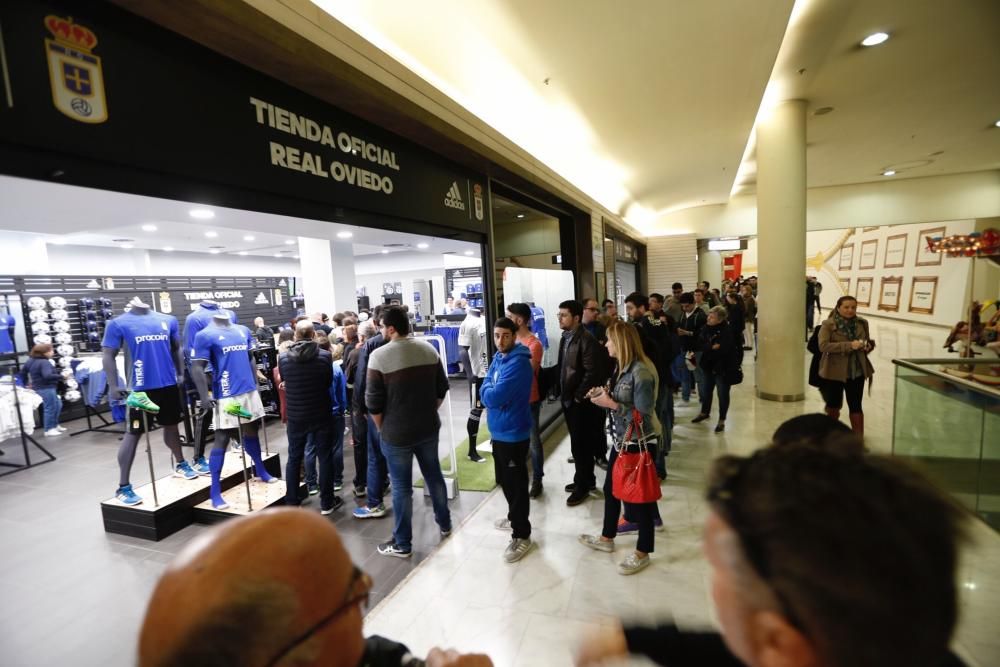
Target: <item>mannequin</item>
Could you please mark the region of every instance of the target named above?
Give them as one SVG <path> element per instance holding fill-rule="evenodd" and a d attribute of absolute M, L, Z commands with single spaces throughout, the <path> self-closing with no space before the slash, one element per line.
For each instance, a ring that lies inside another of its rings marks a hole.
<path fill-rule="evenodd" d="M 230 435 L 234 429 L 238 429 L 242 419 L 246 420 L 243 426 L 243 446 L 254 462 L 257 474 L 266 483 L 278 482 L 264 468 L 258 436 L 258 421 L 264 417 L 264 409 L 257 390 L 256 370 L 250 353 L 257 341 L 246 327 L 232 323 L 228 311 L 219 311 L 213 317 L 209 326 L 205 327 L 195 336 L 192 354 L 191 376 L 197 389 L 203 406 L 214 413 L 215 437 L 209 460 L 211 481 L 210 496 L 215 509 L 225 509 L 229 507 L 221 495 L 220 476 Z M 242 408 L 242 415 L 238 417 L 224 409 L 235 404 Z M 207 369 L 209 363 L 214 368 L 210 395 Z"/>
<path fill-rule="evenodd" d="M 160 410 L 148 417 L 160 426 L 165 444 L 174 456 L 174 476 L 195 480 L 198 476 L 184 459 L 177 425 L 182 419 L 178 382 L 182 375 L 182 362 L 177 318 L 152 311 L 149 306 L 136 297 L 129 303 L 130 310 L 108 322 L 102 343 L 103 367 L 107 377 L 109 401 L 123 400 L 131 394 L 140 404 L 143 395 Z M 143 501 L 132 489 L 129 479 L 139 439 L 146 427 L 142 410 L 136 408 L 137 402 L 130 400 L 125 432 L 118 453 L 120 473 L 119 487 L 116 497 L 126 505 L 138 505 Z M 126 351 L 126 388 L 118 385 L 118 372 L 115 359 L 122 346 Z"/>
<path fill-rule="evenodd" d="M 469 439 L 468 458 L 478 463 L 487 461 L 476 452 L 476 444 L 483 408 L 479 398 L 479 392 L 488 367 L 487 356 L 485 321 L 478 309 L 470 308 L 466 317 L 461 324 L 458 336 L 458 343 L 462 351 L 462 361 L 470 387 L 471 408 L 467 422 L 467 431 Z"/>
<path fill-rule="evenodd" d="M 192 354 L 196 335 L 206 327 L 210 325 L 214 317 L 219 314 L 227 314 L 232 323 L 237 323 L 237 317 L 235 313 L 221 308 L 219 303 L 210 299 L 204 299 L 199 304 L 186 318 L 184 326 L 184 359 L 186 368 L 190 374 Z M 206 476 L 210 474 L 209 466 L 204 457 L 205 442 L 208 436 L 211 413 L 211 409 L 203 403 L 196 430 L 193 459 L 193 468 L 200 475 Z M 210 366 L 207 371 L 212 371 Z"/>
<path fill-rule="evenodd" d="M 0 354 L 7 354 L 15 352 L 14 340 L 16 321 L 14 317 L 8 312 L 8 308 L 5 301 L 0 307 Z"/>

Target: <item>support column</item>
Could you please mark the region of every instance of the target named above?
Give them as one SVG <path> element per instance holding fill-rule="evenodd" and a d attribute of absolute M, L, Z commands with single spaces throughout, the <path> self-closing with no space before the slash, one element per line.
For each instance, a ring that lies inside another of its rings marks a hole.
<path fill-rule="evenodd" d="M 329 315 L 346 310 L 355 311 L 357 307 L 354 267 L 353 244 L 349 242 L 303 237 L 298 237 L 298 244 L 306 313 L 324 312 Z"/>
<path fill-rule="evenodd" d="M 761 299 L 758 320 L 757 396 L 768 400 L 783 401 L 804 401 L 805 382 L 804 353 L 805 327 L 806 179 L 806 101 L 790 100 L 780 104 L 757 126 L 757 214 L 759 291 Z"/>
<path fill-rule="evenodd" d="M 707 247 L 703 250 L 699 251 L 698 264 L 698 282 L 709 281 L 710 287 L 721 288 L 721 284 L 723 277 L 723 261 L 720 251 L 709 251 Z M 686 291 L 692 291 L 698 286 L 685 286 Z"/>

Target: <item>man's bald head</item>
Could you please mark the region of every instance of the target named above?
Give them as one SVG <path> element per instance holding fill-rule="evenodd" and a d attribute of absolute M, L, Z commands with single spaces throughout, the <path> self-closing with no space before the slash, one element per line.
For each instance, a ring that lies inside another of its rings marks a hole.
<path fill-rule="evenodd" d="M 296 323 L 294 336 L 296 341 L 305 340 L 313 340 L 316 336 L 316 332 L 313 323 L 307 320 L 302 320 Z"/>
<path fill-rule="evenodd" d="M 139 667 L 239 665 L 249 667 L 268 665 L 286 649 L 293 646 L 278 665 L 321 663 L 354 667 L 360 660 L 364 648 L 359 607 L 353 604 L 300 642 L 296 641 L 348 599 L 355 581 L 353 565 L 333 525 L 314 513 L 295 508 L 281 508 L 233 520 L 191 542 L 170 564 L 158 582 L 148 606 L 139 641 Z"/>

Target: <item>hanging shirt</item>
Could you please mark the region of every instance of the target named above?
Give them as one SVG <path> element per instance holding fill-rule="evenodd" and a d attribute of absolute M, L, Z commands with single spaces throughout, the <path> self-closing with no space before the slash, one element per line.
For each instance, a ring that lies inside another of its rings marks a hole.
<path fill-rule="evenodd" d="M 122 314 L 109 321 L 106 326 L 102 346 L 117 349 L 124 345 L 126 349 L 126 367 L 129 390 L 143 391 L 176 385 L 176 375 L 171 342 L 180 342 L 177 318 L 152 311 L 143 315 L 132 312 Z"/>
<path fill-rule="evenodd" d="M 16 321 L 13 316 L 5 313 L 0 313 L 0 354 L 5 354 L 15 352 L 14 339 Z"/>
<path fill-rule="evenodd" d="M 188 315 L 185 321 L 184 330 L 184 356 L 189 362 L 193 355 L 195 338 L 200 331 L 211 324 L 215 315 L 221 312 L 228 312 L 232 323 L 237 323 L 237 318 L 234 312 L 223 309 L 216 304 L 212 305 L 200 304 L 197 308 Z"/>
<path fill-rule="evenodd" d="M 485 317 L 477 317 L 471 324 L 469 331 L 469 336 L 468 351 L 471 370 L 474 375 L 479 378 L 485 377 L 488 366 L 486 331 Z"/>
<path fill-rule="evenodd" d="M 212 391 L 215 398 L 226 398 L 251 392 L 257 388 L 255 369 L 249 355 L 255 344 L 256 340 L 247 328 L 241 325 L 233 325 L 222 327 L 212 324 L 199 331 L 195 338 L 192 360 L 203 360 L 211 363 L 213 382 Z"/>
<path fill-rule="evenodd" d="M 531 306 L 532 323 L 531 328 L 532 332 L 538 337 L 542 344 L 544 349 L 548 349 L 549 345 L 547 335 L 545 324 L 545 313 L 542 308 L 535 306 Z"/>

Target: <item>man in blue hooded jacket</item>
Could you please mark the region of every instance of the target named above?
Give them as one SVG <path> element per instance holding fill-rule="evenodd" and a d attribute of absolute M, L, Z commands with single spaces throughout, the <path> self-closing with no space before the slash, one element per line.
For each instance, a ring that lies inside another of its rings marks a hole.
<path fill-rule="evenodd" d="M 530 350 L 516 341 L 517 325 L 507 317 L 496 320 L 493 335 L 497 351 L 483 381 L 479 397 L 487 412 L 487 418 L 492 440 L 496 480 L 501 486 L 509 507 L 507 518 L 498 520 L 495 526 L 501 530 L 512 530 L 512 539 L 504 553 L 504 560 L 509 563 L 520 561 L 533 547 L 529 517 L 529 480 L 527 462 L 532 421 L 530 399 L 533 377 Z"/>

